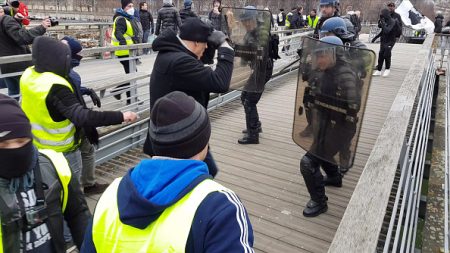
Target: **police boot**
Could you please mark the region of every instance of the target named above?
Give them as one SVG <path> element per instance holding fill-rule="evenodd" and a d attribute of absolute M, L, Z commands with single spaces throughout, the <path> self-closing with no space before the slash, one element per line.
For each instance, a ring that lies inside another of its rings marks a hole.
<path fill-rule="evenodd" d="M 321 201 L 317 201 L 317 202 L 311 199 L 312 200 L 309 200 L 304 210 L 303 211 L 303 215 L 306 217 L 315 217 L 321 214 L 322 213 L 326 212 L 328 208 L 327 203 L 327 197 Z"/>
<path fill-rule="evenodd" d="M 327 186 L 342 187 L 342 176 L 340 175 L 332 177 L 325 175 L 323 181 L 324 179 L 324 184 Z"/>
<path fill-rule="evenodd" d="M 262 127 L 260 126 L 255 130 L 259 133 L 260 133 L 264 132 L 262 131 Z M 246 134 L 248 131 L 249 130 L 246 129 L 242 130 L 242 133 Z"/>
<path fill-rule="evenodd" d="M 256 128 L 255 130 L 250 129 L 247 133 L 244 134 L 243 138 L 239 139 L 238 142 L 240 144 L 259 144 L 259 134 Z"/>

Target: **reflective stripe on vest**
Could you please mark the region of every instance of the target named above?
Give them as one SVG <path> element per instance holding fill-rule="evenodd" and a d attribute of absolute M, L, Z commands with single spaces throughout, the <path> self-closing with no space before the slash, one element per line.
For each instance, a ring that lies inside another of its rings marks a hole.
<path fill-rule="evenodd" d="M 131 45 L 135 43 L 133 41 L 132 39 L 134 35 L 134 31 L 131 22 L 127 19 L 121 16 L 118 16 L 114 21 L 113 25 L 112 36 L 112 45 L 115 46 L 119 46 L 120 44 L 119 40 L 116 38 L 115 34 L 116 28 L 116 24 L 119 18 L 123 18 L 124 19 L 126 23 L 127 29 L 123 36 L 125 38 L 126 42 L 127 45 Z M 116 56 L 128 56 L 129 54 L 129 50 L 118 50 L 114 52 Z"/>
<path fill-rule="evenodd" d="M 74 137 L 76 129 L 69 119 L 66 119 L 60 122 L 55 122 L 51 117 L 46 104 L 46 99 L 52 86 L 55 84 L 63 85 L 67 87 L 73 92 L 73 88 L 67 80 L 55 74 L 49 72 L 39 73 L 34 70 L 34 67 L 29 67 L 24 72 L 20 80 L 20 87 L 22 95 L 22 108 L 29 119 L 32 127 L 33 139 L 34 144 L 39 148 L 44 149 L 51 149 L 60 152 L 69 152 L 77 148 Z"/>
<path fill-rule="evenodd" d="M 208 179 L 197 185 L 194 189 L 173 205 L 165 209 L 159 218 L 144 229 L 137 228 L 124 224 L 120 221 L 117 202 L 118 188 L 121 178 L 117 178 L 103 194 L 97 204 L 93 219 L 92 238 L 97 252 L 185 252 L 186 243 L 197 208 L 209 193 L 217 191 L 231 191 L 217 183 Z"/>
<path fill-rule="evenodd" d="M 44 149 L 39 149 L 39 152 L 47 157 L 51 162 L 56 171 L 62 186 L 61 198 L 62 208 L 63 214 L 67 206 L 68 194 L 68 186 L 71 179 L 71 171 L 67 161 L 62 153 L 56 152 L 52 150 Z M 0 224 L 0 253 L 4 253 L 2 238 L 3 240 L 2 231 L 3 227 Z"/>
<path fill-rule="evenodd" d="M 308 22 L 308 26 L 314 28 L 317 26 L 319 19 L 317 16 L 315 17 L 314 21 L 312 20 L 310 15 L 308 15 L 307 18 Z"/>

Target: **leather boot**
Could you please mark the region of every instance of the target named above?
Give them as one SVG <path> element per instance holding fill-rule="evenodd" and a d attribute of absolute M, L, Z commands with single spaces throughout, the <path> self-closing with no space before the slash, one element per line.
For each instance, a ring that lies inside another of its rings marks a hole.
<path fill-rule="evenodd" d="M 342 176 L 328 177 L 329 176 L 325 175 L 323 180 L 324 180 L 325 187 L 326 186 L 331 186 L 338 187 L 342 187 Z"/>
<path fill-rule="evenodd" d="M 262 133 L 262 128 L 260 127 L 258 127 L 257 130 L 258 133 Z M 245 134 L 249 132 L 247 131 L 249 130 L 245 129 L 241 131 L 243 132 L 241 133 Z"/>
<path fill-rule="evenodd" d="M 240 144 L 259 144 L 259 133 L 255 130 L 250 130 L 248 133 L 244 134 L 243 138 L 239 139 L 238 142 Z"/>
<path fill-rule="evenodd" d="M 327 211 L 328 206 L 327 205 L 327 198 L 326 198 L 322 201 L 317 202 L 311 199 L 312 200 L 309 200 L 304 210 L 303 211 L 303 215 L 306 217 L 315 217 Z"/>

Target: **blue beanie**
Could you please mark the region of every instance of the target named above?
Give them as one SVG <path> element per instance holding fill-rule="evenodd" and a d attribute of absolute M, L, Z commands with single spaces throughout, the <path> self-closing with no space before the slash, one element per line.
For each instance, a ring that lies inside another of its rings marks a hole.
<path fill-rule="evenodd" d="M 82 57 L 79 55 L 78 54 L 82 49 L 82 47 L 80 43 L 75 39 L 71 37 L 67 36 L 65 36 L 62 40 L 68 41 L 67 42 L 70 48 L 71 52 L 72 59 L 76 59 L 81 60 Z"/>

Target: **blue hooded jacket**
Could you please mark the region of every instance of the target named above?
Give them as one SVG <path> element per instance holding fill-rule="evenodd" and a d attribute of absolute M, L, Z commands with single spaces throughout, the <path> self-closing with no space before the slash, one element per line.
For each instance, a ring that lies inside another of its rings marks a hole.
<path fill-rule="evenodd" d="M 208 173 L 207 165 L 203 161 L 189 160 L 172 160 L 153 159 L 144 160 L 124 176 L 119 185 L 118 192 L 118 201 L 119 217 L 122 223 L 138 228 L 143 229 L 159 218 L 165 209 L 175 203 L 197 186 L 202 181 L 211 177 Z M 209 252 L 207 253 L 230 252 L 236 253 L 243 252 L 253 252 L 253 232 L 248 215 L 242 203 L 235 194 L 220 192 L 212 192 L 199 205 L 192 223 L 186 246 L 186 252 L 193 253 Z M 97 252 L 92 239 L 92 220 L 87 229 L 81 252 L 86 253 Z"/>

